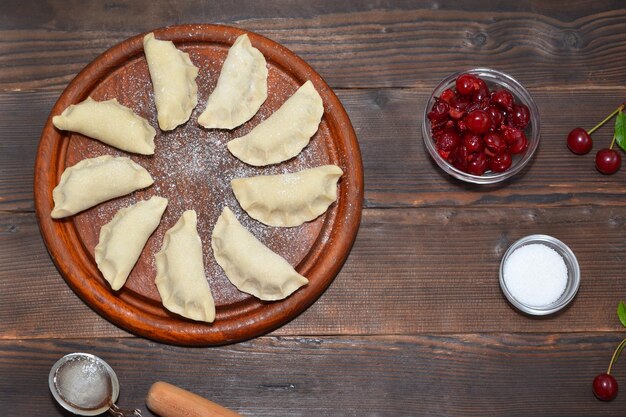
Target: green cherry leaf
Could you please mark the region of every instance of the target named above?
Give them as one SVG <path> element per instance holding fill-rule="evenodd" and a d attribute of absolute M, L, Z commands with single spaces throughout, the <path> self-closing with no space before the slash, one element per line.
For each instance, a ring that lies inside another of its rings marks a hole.
<path fill-rule="evenodd" d="M 625 328 L 626 326 L 626 306 L 623 301 L 621 301 L 618 306 L 617 311 L 618 316 L 620 321 Z"/>
<path fill-rule="evenodd" d="M 616 117 L 615 130 L 615 138 L 617 143 L 622 150 L 626 151 L 626 116 L 621 110 Z"/>

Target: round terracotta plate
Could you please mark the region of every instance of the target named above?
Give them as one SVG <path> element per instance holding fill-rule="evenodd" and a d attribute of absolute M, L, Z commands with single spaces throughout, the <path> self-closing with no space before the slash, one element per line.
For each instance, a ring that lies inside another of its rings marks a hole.
<path fill-rule="evenodd" d="M 198 105 L 187 123 L 167 133 L 158 129 L 151 82 L 142 45 L 143 34 L 129 39 L 108 50 L 79 73 L 62 94 L 52 110 L 42 134 L 35 166 L 35 204 L 41 232 L 53 260 L 71 288 L 96 311 L 124 329 L 155 340 L 182 345 L 219 345 L 244 340 L 273 330 L 298 315 L 314 302 L 331 283 L 348 255 L 359 226 L 363 196 L 363 178 L 361 157 L 355 134 L 345 110 L 331 89 L 313 69 L 289 50 L 268 39 L 248 32 L 251 42 L 266 57 L 268 68 L 268 98 L 254 118 L 234 130 L 208 130 L 198 126 L 197 119 L 215 86 L 228 49 L 243 30 L 230 27 L 209 25 L 186 25 L 154 30 L 157 39 L 170 40 L 187 53 L 198 68 Z M 325 164 L 337 164 L 345 172 L 338 185 L 338 198 L 322 216 L 297 228 L 268 228 L 249 217 L 239 206 L 230 187 L 230 180 L 237 177 L 291 172 Z M 232 209 L 242 224 L 271 249 L 286 258 L 310 282 L 283 301 L 263 302 L 236 289 L 229 281 L 213 257 L 210 242 L 213 227 L 225 204 Z M 217 315 L 213 324 L 191 321 L 168 311 L 162 305 L 154 281 L 156 274 L 154 256 L 160 249 L 164 234 L 188 208 L 198 212 L 198 231 L 203 243 L 205 270 L 216 303 Z M 227 141 L 245 134 L 275 111 L 305 80 L 311 80 L 323 99 L 324 113 L 319 129 L 303 152 L 289 161 L 263 168 L 248 166 L 231 155 L 225 146 Z M 127 156 L 147 169 L 156 181 L 152 187 L 106 202 L 72 217 L 61 220 L 51 220 L 52 193 L 64 169 L 84 159 L 107 154 Z M 150 239 L 123 289 L 114 293 L 98 271 L 93 256 L 101 226 L 109 222 L 118 209 L 158 194 L 170 200 L 160 225 Z M 115 99 L 149 121 L 157 130 L 155 155 L 151 156 L 128 154 L 78 134 L 56 130 L 50 120 L 68 106 L 82 101 L 90 96 L 96 100 Z"/>

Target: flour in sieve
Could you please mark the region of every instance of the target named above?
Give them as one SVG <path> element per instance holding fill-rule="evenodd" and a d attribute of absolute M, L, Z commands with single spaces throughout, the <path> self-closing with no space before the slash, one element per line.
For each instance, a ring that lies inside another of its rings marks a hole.
<path fill-rule="evenodd" d="M 106 404 L 111 398 L 111 380 L 108 372 L 103 365 L 90 358 L 78 357 L 69 360 L 61 367 L 57 371 L 55 377 L 55 384 L 59 393 L 68 404 L 84 409 L 96 409 Z"/>

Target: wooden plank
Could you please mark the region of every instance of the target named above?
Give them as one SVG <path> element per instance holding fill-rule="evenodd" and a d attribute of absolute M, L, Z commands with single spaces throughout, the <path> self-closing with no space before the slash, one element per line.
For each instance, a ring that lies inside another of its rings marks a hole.
<path fill-rule="evenodd" d="M 551 332 L 616 331 L 621 328 L 614 311 L 626 292 L 626 282 L 623 278 L 624 254 L 626 250 L 626 213 L 623 208 L 581 206 L 542 209 L 444 208 L 365 210 L 358 237 L 346 264 L 331 286 L 311 308 L 275 333 L 279 335 L 387 334 L 413 334 L 471 332 Z M 0 339 L 120 336 L 127 335 L 90 310 L 70 290 L 59 275 L 46 252 L 33 214 L 2 214 L 0 218 Z M 555 236 L 570 246 L 579 259 L 582 275 L 580 291 L 570 306 L 559 314 L 544 320 L 527 318 L 508 305 L 499 287 L 498 270 L 501 257 L 509 245 L 521 237 L 537 232 Z"/>
<path fill-rule="evenodd" d="M 126 336 L 127 334 L 98 316 L 78 299 L 59 274 L 47 252 L 42 240 L 33 214 L 0 214 L 0 278 L 0 338 L 18 338 L 25 333 L 32 337 L 41 337 L 46 334 L 51 336 L 58 330 L 65 328 L 61 333 L 77 333 L 71 328 L 76 325 L 89 327 L 89 336 L 104 335 Z M 64 316 L 75 324 L 66 323 Z"/>
<path fill-rule="evenodd" d="M 621 58 L 626 50 L 626 10 L 621 2 L 571 2 L 565 7 L 532 1 L 500 2 L 497 11 L 477 1 L 441 3 L 401 1 L 382 6 L 375 2 L 299 2 L 277 1 L 267 5 L 249 0 L 235 6 L 231 3 L 215 2 L 200 5 L 186 2 L 140 1 L 129 3 L 92 3 L 57 1 L 2 1 L 0 12 L 0 89 L 60 88 L 67 84 L 76 73 L 99 54 L 127 37 L 162 26 L 183 23 L 217 23 L 233 25 L 257 32 L 285 45 L 309 62 L 334 87 L 405 87 L 430 86 L 451 72 L 467 67 L 486 66 L 509 72 L 529 86 L 575 87 L 582 85 L 624 86 L 625 77 Z"/>
<path fill-rule="evenodd" d="M 229 347 L 206 349 L 187 349 L 152 343 L 139 339 L 52 339 L 0 342 L 0 386 L 0 401 L 3 415 L 69 415 L 56 406 L 48 390 L 47 377 L 52 364 L 63 355 L 77 351 L 86 351 L 102 357 L 115 369 L 121 385 L 120 407 L 142 407 L 144 416 L 152 416 L 143 402 L 152 382 L 163 380 L 187 389 L 248 416 L 381 416 L 397 417 L 422 416 L 546 416 L 624 416 L 626 398 L 621 394 L 612 403 L 602 403 L 592 396 L 591 383 L 595 375 L 605 370 L 613 350 L 623 335 L 615 333 L 607 334 L 584 333 L 568 335 L 534 334 L 483 334 L 371 337 L 299 337 L 261 338 Z M 626 378 L 626 369 L 617 365 L 613 373 L 619 382 Z"/>
<path fill-rule="evenodd" d="M 365 171 L 365 207 L 391 207 L 463 206 L 490 207 L 550 207 L 585 204 L 626 206 L 626 168 L 611 176 L 600 175 L 594 168 L 594 151 L 584 156 L 577 156 L 568 151 L 565 145 L 566 134 L 575 126 L 592 126 L 617 106 L 620 101 L 608 98 L 606 89 L 597 88 L 575 92 L 570 90 L 556 91 L 542 89 L 532 90 L 542 115 L 542 138 L 539 150 L 528 168 L 508 183 L 493 187 L 470 185 L 453 179 L 438 168 L 428 155 L 422 141 L 421 128 L 421 117 L 429 92 L 422 89 L 337 90 L 338 95 L 349 113 L 360 143 Z M 58 96 L 55 92 L 0 92 L 0 126 L 4 134 L 0 147 L 0 211 L 32 211 L 34 207 L 32 199 L 33 165 L 40 134 L 49 112 Z M 595 150 L 608 146 L 612 133 L 611 127 L 607 126 L 595 134 Z M 614 96 L 626 97 L 626 87 L 614 88 Z"/>
<path fill-rule="evenodd" d="M 300 0 L 274 0 L 269 4 L 262 5 L 250 0 L 239 1 L 237 5 L 221 2 L 197 3 L 178 0 L 154 0 L 149 3 L 140 1 L 94 2 L 86 4 L 79 0 L 48 0 L 44 3 L 33 0 L 5 0 L 0 7 L 0 26 L 13 30 L 27 27 L 38 26 L 68 30 L 90 30 L 94 24 L 105 22 L 111 29 L 122 30 L 133 27 L 145 30 L 162 25 L 165 20 L 170 24 L 217 22 L 251 19 L 266 19 L 279 17 L 283 19 L 290 18 L 312 19 L 325 14 L 342 13 L 357 13 L 367 11 L 377 12 L 387 10 L 410 11 L 425 9 L 438 10 L 442 12 L 465 11 L 469 12 L 492 13 L 494 6 L 481 0 L 465 0 L 434 5 L 429 0 L 396 0 L 389 5 L 370 0 L 355 2 L 338 2 L 331 0 L 320 0 L 314 3 Z M 506 2 L 498 5 L 498 10 L 504 12 L 531 12 L 565 21 L 580 19 L 592 13 L 604 13 L 614 11 L 624 4 L 619 0 L 606 0 L 589 3 L 583 0 L 570 1 L 567 8 L 556 2 L 539 2 L 521 0 L 517 2 Z M 136 19 L 140 14 L 143 19 Z"/>
<path fill-rule="evenodd" d="M 0 210 L 17 211 L 34 211 L 33 192 L 34 166 L 40 135 L 49 113 L 59 94 L 54 93 L 10 93 L 8 94 L 0 94 L 0 128 L 3 133 L 2 140 L 0 140 Z"/>

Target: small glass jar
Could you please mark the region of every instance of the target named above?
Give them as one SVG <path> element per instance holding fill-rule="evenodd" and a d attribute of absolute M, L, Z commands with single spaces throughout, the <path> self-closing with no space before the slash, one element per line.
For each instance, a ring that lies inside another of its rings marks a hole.
<path fill-rule="evenodd" d="M 440 82 L 435 88 L 426 104 L 422 121 L 422 135 L 426 148 L 439 167 L 452 176 L 466 182 L 478 184 L 494 184 L 505 180 L 513 176 L 522 170 L 532 158 L 539 144 L 540 138 L 540 120 L 538 108 L 527 90 L 517 81 L 512 77 L 506 74 L 492 69 L 476 68 L 452 74 Z M 484 80 L 490 90 L 506 88 L 514 97 L 516 103 L 522 103 L 528 107 L 530 114 L 530 122 L 525 131 L 528 141 L 528 147 L 524 153 L 517 155 L 512 155 L 512 164 L 509 169 L 503 172 L 494 172 L 488 171 L 482 175 L 473 175 L 460 170 L 448 162 L 437 152 L 431 131 L 431 123 L 427 116 L 431 110 L 436 100 L 444 90 L 455 87 L 456 78 L 460 75 L 467 73 L 477 76 Z"/>
<path fill-rule="evenodd" d="M 580 271 L 578 262 L 575 255 L 567 245 L 552 236 L 538 234 L 536 235 L 530 235 L 520 239 L 511 245 L 505 253 L 502 259 L 499 272 L 499 280 L 502 291 L 509 302 L 519 310 L 530 315 L 534 315 L 539 316 L 552 314 L 562 309 L 572 301 L 578 290 L 580 285 Z M 558 299 L 551 303 L 543 306 L 535 306 L 526 304 L 517 299 L 508 289 L 504 277 L 504 268 L 508 258 L 514 251 L 526 245 L 532 244 L 542 244 L 556 251 L 562 258 L 566 265 L 568 274 L 565 289 Z"/>

